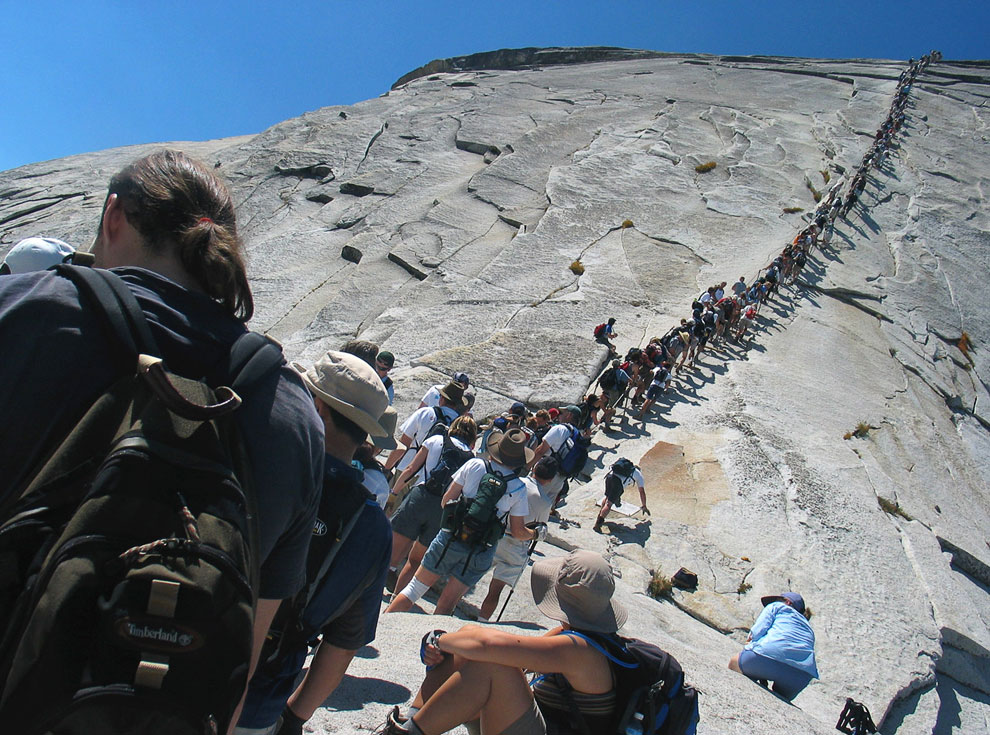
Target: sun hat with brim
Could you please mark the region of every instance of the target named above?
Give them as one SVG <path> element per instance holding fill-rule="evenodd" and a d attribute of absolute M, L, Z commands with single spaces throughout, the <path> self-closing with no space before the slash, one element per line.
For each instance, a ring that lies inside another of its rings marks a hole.
<path fill-rule="evenodd" d="M 392 406 L 388 406 L 380 418 L 378 423 L 386 430 L 387 436 L 384 437 L 372 436 L 372 442 L 375 447 L 381 450 L 392 450 L 396 449 L 398 445 L 394 437 L 397 424 L 397 410 Z"/>
<path fill-rule="evenodd" d="M 526 446 L 529 437 L 521 428 L 511 429 L 500 435 L 493 434 L 487 445 L 487 451 L 495 461 L 511 469 L 519 468 L 531 462 L 534 456 L 534 451 Z"/>
<path fill-rule="evenodd" d="M 30 237 L 20 241 L 9 250 L 3 262 L 6 271 L 12 274 L 19 274 L 45 270 L 61 263 L 73 262 L 76 250 L 73 246 L 59 239 L 43 237 Z"/>
<path fill-rule="evenodd" d="M 459 409 L 466 405 L 463 398 L 464 390 L 464 386 L 454 381 L 452 381 L 439 390 L 440 395 L 444 397 L 448 402 L 452 406 Z"/>
<path fill-rule="evenodd" d="M 293 367 L 298 371 L 310 392 L 374 437 L 384 437 L 389 434 L 378 421 L 389 405 L 387 392 L 376 371 L 362 359 L 347 353 L 330 351 L 308 370 L 298 363 L 293 363 Z"/>
<path fill-rule="evenodd" d="M 789 602 L 794 609 L 803 614 L 805 610 L 805 604 L 802 596 L 795 592 L 785 592 L 780 595 L 763 596 L 761 599 L 762 606 L 766 606 L 775 601 Z"/>
<path fill-rule="evenodd" d="M 623 606 L 612 598 L 615 590 L 614 576 L 608 563 L 599 554 L 586 550 L 578 549 L 562 557 L 541 559 L 532 566 L 531 586 L 535 602 L 541 612 L 552 619 L 567 623 L 571 628 L 596 632 L 615 633 L 627 620 L 627 613 Z"/>

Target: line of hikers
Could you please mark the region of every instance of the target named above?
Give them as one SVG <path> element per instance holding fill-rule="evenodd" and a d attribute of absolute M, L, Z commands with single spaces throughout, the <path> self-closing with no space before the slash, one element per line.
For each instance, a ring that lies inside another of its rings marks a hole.
<path fill-rule="evenodd" d="M 630 390 L 643 419 L 678 371 L 692 366 L 709 343 L 743 337 L 780 284 L 795 281 L 815 243 L 827 244 L 838 187 L 829 192 L 828 207 L 754 282 L 712 285 L 692 304 L 692 318 L 610 364 L 580 404 L 531 412 L 519 402 L 480 428 L 471 414 L 470 379 L 463 372 L 426 392 L 418 409 L 398 426 L 391 372 L 396 357 L 368 342 L 352 341 L 309 365 L 286 364 L 278 344 L 244 327 L 254 309 L 229 192 L 212 170 L 176 151 L 161 151 L 127 165 L 110 181 L 90 259 L 59 240 L 33 237 L 8 252 L 0 285 L 0 340 L 11 346 L 0 366 L 0 399 L 8 428 L 0 448 L 0 717 L 18 732 L 184 732 L 297 733 L 342 679 L 357 650 L 374 640 L 390 570 L 396 592 L 386 611 L 410 609 L 436 581 L 448 576 L 435 612 L 451 612 L 465 592 L 495 566 L 480 620 L 491 619 L 505 587 L 514 587 L 547 528 L 571 481 L 582 475 L 595 428 L 607 429 Z M 653 731 L 662 716 L 683 718 L 678 731 L 689 732 L 697 722 L 697 698 L 667 654 L 616 634 L 625 617 L 613 595 L 612 571 L 599 555 L 579 550 L 534 566 L 533 589 L 539 609 L 562 625 L 541 638 L 526 638 L 475 627 L 426 635 L 421 653 L 431 672 L 409 712 L 391 714 L 386 732 L 433 732 L 479 718 L 483 732 L 542 733 L 552 723 L 583 722 Z M 624 458 L 611 467 L 596 531 L 628 483 L 637 485 L 647 514 L 643 474 Z M 906 90 L 935 53 L 910 68 L 874 147 L 885 152 L 902 123 Z M 666 685 L 629 704 L 626 669 Z M 521 667 L 551 673 L 532 689 L 521 676 Z M 614 318 L 595 338 L 614 349 Z M 803 603 L 785 594 L 769 600 L 803 611 Z"/>

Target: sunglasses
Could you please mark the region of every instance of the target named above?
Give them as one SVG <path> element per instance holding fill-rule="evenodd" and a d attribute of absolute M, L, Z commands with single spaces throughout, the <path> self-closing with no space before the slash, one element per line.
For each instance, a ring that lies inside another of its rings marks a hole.
<path fill-rule="evenodd" d="M 387 372 L 391 370 L 392 366 L 387 365 L 381 362 L 376 360 L 377 369 Z"/>

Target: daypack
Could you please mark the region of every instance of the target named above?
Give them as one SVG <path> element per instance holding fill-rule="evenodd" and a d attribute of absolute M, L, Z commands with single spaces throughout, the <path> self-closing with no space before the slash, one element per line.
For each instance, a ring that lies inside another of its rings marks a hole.
<path fill-rule="evenodd" d="M 366 588 L 369 580 L 353 585 L 351 595 L 343 599 L 328 583 L 334 560 L 369 503 L 377 505 L 373 497 L 363 485 L 349 480 L 332 481 L 329 477 L 325 477 L 320 503 L 308 549 L 306 583 L 302 590 L 289 602 L 281 605 L 272 625 L 260 659 L 274 676 L 282 672 L 282 656 L 293 654 L 300 646 L 313 639 L 339 611 L 348 609 Z M 367 575 L 377 574 L 378 570 L 372 564 Z M 328 599 L 332 593 L 338 599 Z"/>
<path fill-rule="evenodd" d="M 452 420 L 447 417 L 439 406 L 433 407 L 435 419 L 433 424 L 424 438 L 423 441 L 433 436 L 442 435 L 446 435 L 447 431 Z"/>
<path fill-rule="evenodd" d="M 636 639 L 619 636 L 569 630 L 563 634 L 581 637 L 609 659 L 615 679 L 616 707 L 612 725 L 606 733 L 654 735 L 696 735 L 699 718 L 698 691 L 685 683 L 682 669 L 674 657 L 652 644 Z M 564 687 L 571 715 L 579 731 L 589 735 L 568 687 Z"/>
<path fill-rule="evenodd" d="M 599 380 L 599 385 L 606 390 L 613 390 L 618 387 L 619 383 L 617 375 L 617 368 L 613 367 L 610 367 L 602 374 Z"/>
<path fill-rule="evenodd" d="M 455 445 L 450 437 L 446 433 L 443 437 L 443 446 L 436 465 L 428 474 L 427 478 L 423 485 L 425 491 L 434 496 L 443 496 L 454 473 L 464 464 L 474 456 L 472 450 L 465 450 Z"/>
<path fill-rule="evenodd" d="M 569 426 L 570 436 L 553 455 L 560 462 L 560 473 L 569 478 L 574 478 L 583 470 L 588 458 L 588 448 L 590 444 L 590 439 L 584 437 L 580 431 L 573 426 Z"/>
<path fill-rule="evenodd" d="M 599 338 L 603 337 L 606 333 L 606 323 L 602 323 L 594 328 L 593 334 L 595 338 Z"/>
<path fill-rule="evenodd" d="M 283 363 L 280 348 L 259 334 L 246 333 L 232 346 L 227 371 L 231 387 L 212 388 L 205 383 L 170 374 L 163 364 L 140 306 L 125 283 L 108 271 L 60 265 L 57 272 L 75 282 L 86 307 L 101 315 L 119 353 L 122 373 L 33 472 L 0 517 L 0 720 L 10 732 L 189 734 L 224 732 L 245 687 L 251 651 L 259 563 L 257 515 L 248 464 L 232 414 L 241 403 L 238 393 Z"/>
<path fill-rule="evenodd" d="M 606 495 L 616 508 L 621 506 L 620 498 L 623 493 L 626 480 L 631 477 L 636 468 L 632 461 L 626 458 L 620 458 L 611 467 L 605 478 L 605 483 Z"/>
<path fill-rule="evenodd" d="M 505 529 L 505 520 L 498 515 L 497 504 L 505 494 L 509 482 L 518 476 L 513 473 L 504 476 L 493 469 L 490 461 L 485 460 L 486 474 L 481 478 L 476 494 L 470 498 L 463 496 L 458 500 L 444 527 L 452 531 L 451 538 L 471 548 L 481 549 L 493 546 L 503 537 Z"/>
<path fill-rule="evenodd" d="M 611 467 L 611 471 L 623 478 L 627 479 L 631 477 L 636 468 L 635 464 L 630 460 L 626 458 L 619 458 Z"/>

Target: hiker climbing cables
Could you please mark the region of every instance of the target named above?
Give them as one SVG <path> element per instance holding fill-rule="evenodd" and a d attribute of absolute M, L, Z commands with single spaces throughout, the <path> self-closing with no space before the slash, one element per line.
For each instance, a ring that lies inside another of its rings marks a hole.
<path fill-rule="evenodd" d="M 621 503 L 621 497 L 626 484 L 635 483 L 638 488 L 641 504 L 640 510 L 647 515 L 650 515 L 646 501 L 644 478 L 639 468 L 631 461 L 625 458 L 620 458 L 612 466 L 605 478 L 605 496 L 602 501 L 601 509 L 593 529 L 597 532 L 601 532 L 604 521 L 612 507 L 619 507 Z"/>
<path fill-rule="evenodd" d="M 435 582 L 445 575 L 450 575 L 435 609 L 435 614 L 450 614 L 468 588 L 477 583 L 491 566 L 498 541 L 507 529 L 516 540 L 529 541 L 537 534 L 524 526 L 528 505 L 525 485 L 517 476 L 532 459 L 534 452 L 525 446 L 528 436 L 520 429 L 511 429 L 503 434 L 493 437 L 489 443 L 490 460 L 475 458 L 468 461 L 455 473 L 443 498 L 444 516 L 441 529 L 430 545 L 412 581 L 396 595 L 386 612 L 400 612 L 409 610 Z"/>

